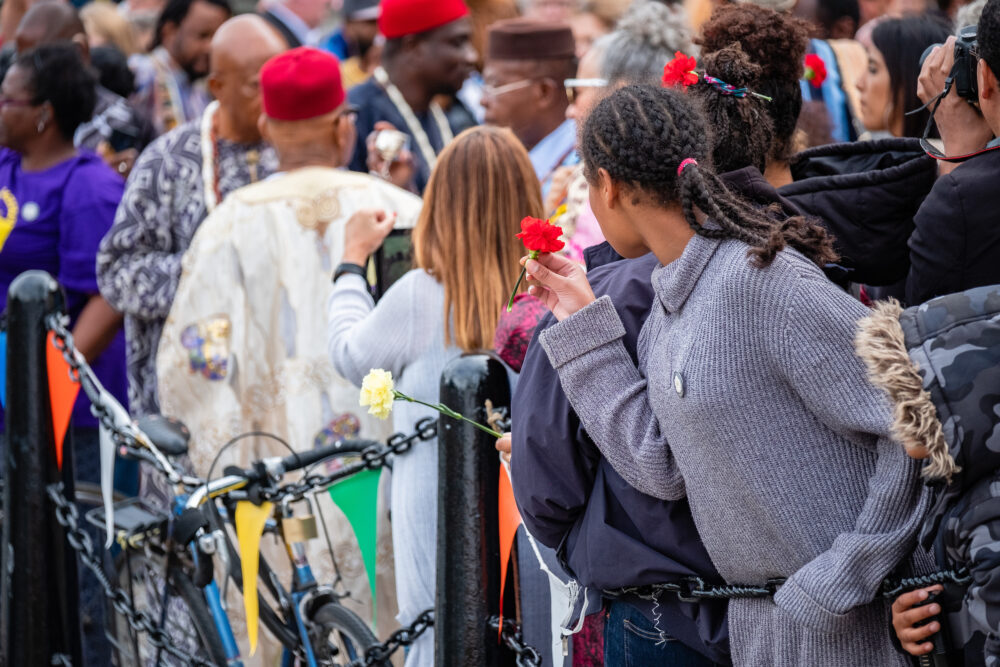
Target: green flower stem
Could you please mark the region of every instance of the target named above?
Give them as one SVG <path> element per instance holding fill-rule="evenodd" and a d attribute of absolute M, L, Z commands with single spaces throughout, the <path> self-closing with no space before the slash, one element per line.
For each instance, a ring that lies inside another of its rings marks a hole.
<path fill-rule="evenodd" d="M 431 408 L 453 419 L 464 421 L 474 426 L 480 430 L 491 435 L 496 438 L 501 438 L 502 434 L 490 428 L 470 419 L 446 406 L 440 403 L 436 404 L 432 404 L 413 398 L 394 389 L 393 394 L 396 399 L 418 404 Z"/>
<path fill-rule="evenodd" d="M 514 299 L 517 293 L 519 287 L 526 274 L 526 267 L 522 267 L 520 274 L 508 301 L 506 312 L 511 312 Z M 529 251 L 529 258 L 535 260 L 537 259 L 540 253 L 536 250 Z"/>

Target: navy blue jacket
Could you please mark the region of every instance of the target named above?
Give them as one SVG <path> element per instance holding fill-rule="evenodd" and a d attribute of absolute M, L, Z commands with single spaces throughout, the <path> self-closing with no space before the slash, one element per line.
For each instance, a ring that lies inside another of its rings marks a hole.
<path fill-rule="evenodd" d="M 560 385 L 559 380 L 540 345 L 533 338 L 524 361 L 512 405 L 512 482 L 519 509 L 529 531 L 541 542 L 557 550 L 568 571 L 585 586 L 601 590 L 667 582 L 692 574 L 721 582 L 698 536 L 686 501 L 664 502 L 635 490 L 617 474 L 588 437 Z M 636 259 L 616 261 L 590 270 L 589 277 L 596 295 L 610 294 L 626 328 L 625 345 L 634 358 L 638 336 L 654 298 L 649 275 L 659 263 L 653 254 Z M 725 622 L 726 604 L 682 603 L 672 594 L 660 598 L 661 630 L 718 662 L 728 662 L 728 632 Z M 556 322 L 550 313 L 540 322 L 536 334 Z M 604 243 L 597 251 L 609 249 Z"/>

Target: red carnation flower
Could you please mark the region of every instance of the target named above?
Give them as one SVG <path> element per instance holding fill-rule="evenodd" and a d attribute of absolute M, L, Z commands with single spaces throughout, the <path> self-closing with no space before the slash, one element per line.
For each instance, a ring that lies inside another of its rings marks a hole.
<path fill-rule="evenodd" d="M 695 58 L 686 55 L 679 51 L 674 54 L 673 59 L 665 65 L 662 81 L 664 87 L 679 85 L 686 87 L 697 83 L 699 79 L 699 75 L 694 71 L 697 65 Z"/>
<path fill-rule="evenodd" d="M 516 235 L 524 244 L 526 249 L 534 253 L 547 253 L 556 252 L 563 249 L 565 244 L 560 238 L 563 232 L 560 226 L 552 224 L 547 220 L 530 217 L 522 218 L 521 225 L 521 232 Z"/>
<path fill-rule="evenodd" d="M 824 61 L 817 54 L 809 54 L 805 56 L 804 66 L 805 64 L 804 79 L 810 82 L 813 87 L 820 88 L 827 77 L 827 72 Z"/>
<path fill-rule="evenodd" d="M 536 259 L 543 253 L 557 252 L 563 249 L 565 244 L 560 238 L 564 232 L 561 227 L 553 224 L 548 220 L 540 219 L 528 216 L 521 220 L 521 232 L 515 235 L 522 241 L 529 253 L 529 258 Z M 506 310 L 511 312 L 514 299 L 518 289 L 526 273 L 526 269 L 523 267 L 509 299 Z"/>

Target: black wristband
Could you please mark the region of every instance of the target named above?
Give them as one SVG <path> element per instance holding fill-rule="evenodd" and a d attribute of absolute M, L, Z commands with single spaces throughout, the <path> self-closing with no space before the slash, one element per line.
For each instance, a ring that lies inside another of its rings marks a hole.
<path fill-rule="evenodd" d="M 342 275 L 349 274 L 355 274 L 367 281 L 367 270 L 360 265 L 346 262 L 339 264 L 334 273 L 333 280 L 335 283 Z"/>

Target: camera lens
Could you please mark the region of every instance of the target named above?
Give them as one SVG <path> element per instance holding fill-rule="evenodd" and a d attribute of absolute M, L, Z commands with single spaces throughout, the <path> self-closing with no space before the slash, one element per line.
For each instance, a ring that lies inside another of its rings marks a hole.
<path fill-rule="evenodd" d="M 933 44 L 927 47 L 924 51 L 920 57 L 919 62 L 919 66 L 922 67 L 925 61 L 930 54 L 934 50 L 932 49 L 943 45 L 939 43 L 937 44 Z"/>

